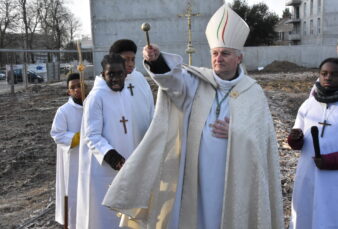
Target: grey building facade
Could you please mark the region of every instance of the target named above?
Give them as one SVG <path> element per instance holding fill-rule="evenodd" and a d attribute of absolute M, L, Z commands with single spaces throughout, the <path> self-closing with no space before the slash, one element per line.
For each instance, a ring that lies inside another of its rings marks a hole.
<path fill-rule="evenodd" d="M 338 34 L 338 0 L 287 0 L 286 6 L 292 7 L 292 17 L 287 23 L 293 24 L 293 29 L 290 35 L 289 39 L 291 44 L 298 45 L 332 45 L 337 44 Z"/>
<path fill-rule="evenodd" d="M 149 32 L 150 42 L 160 45 L 161 50 L 179 54 L 184 57 L 184 62 L 188 64 L 188 56 L 185 52 L 187 47 L 188 33 L 188 26 L 186 18 L 177 16 L 185 13 L 188 3 L 191 3 L 193 13 L 201 14 L 192 18 L 191 33 L 192 31 L 192 44 L 196 51 L 192 58 L 193 65 L 197 65 L 210 66 L 210 55 L 208 55 L 209 49 L 205 33 L 206 26 L 210 18 L 213 14 L 224 2 L 223 0 L 207 1 L 197 0 L 193 1 L 183 0 L 173 0 L 169 1 L 161 0 L 149 0 L 145 1 L 141 0 L 90 0 L 91 17 L 92 25 L 93 53 L 95 72 L 96 74 L 100 72 L 100 63 L 104 55 L 108 53 L 109 48 L 113 42 L 119 39 L 127 38 L 133 40 L 137 45 L 139 50 L 136 56 L 136 66 L 138 70 L 144 72 L 142 64 L 142 49 L 146 42 L 145 34 L 141 29 L 142 23 L 147 22 L 152 26 Z"/>

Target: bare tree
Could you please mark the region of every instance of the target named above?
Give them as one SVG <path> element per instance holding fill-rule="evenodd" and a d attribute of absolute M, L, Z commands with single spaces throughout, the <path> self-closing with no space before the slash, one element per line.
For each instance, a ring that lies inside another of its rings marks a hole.
<path fill-rule="evenodd" d="M 0 48 L 3 48 L 7 46 L 11 41 L 11 39 L 8 39 L 8 33 L 14 32 L 16 29 L 17 24 L 16 23 L 16 19 L 17 19 L 19 15 L 16 9 L 16 6 L 13 1 L 9 0 L 0 0 Z M 3 57 L 4 56 L 0 55 L 0 64 L 2 67 L 3 63 Z"/>
<path fill-rule="evenodd" d="M 17 10 L 16 11 L 16 6 L 13 1 L 9 0 L 0 0 L 0 48 L 4 48 L 7 44 L 6 45 L 6 41 L 9 42 L 6 38 L 6 34 L 12 32 L 16 31 L 17 27 L 16 20 L 18 18 L 19 14 Z"/>
<path fill-rule="evenodd" d="M 81 25 L 78 19 L 65 7 L 64 0 L 0 0 L 0 48 L 10 47 L 8 41 L 13 41 L 12 46 L 16 47 L 20 46 L 27 49 L 33 49 L 38 46 L 49 49 L 59 49 L 63 47 L 69 42 L 74 40 L 77 33 Z M 34 63 L 34 54 L 29 54 L 30 61 Z M 22 39 L 12 39 L 13 37 L 22 36 Z M 49 56 L 49 62 L 51 59 Z"/>
<path fill-rule="evenodd" d="M 81 24 L 78 18 L 76 18 L 73 14 L 69 13 L 68 22 L 69 41 L 68 42 L 74 41 L 75 40 L 75 36 L 79 29 L 80 29 L 81 25 Z"/>
<path fill-rule="evenodd" d="M 64 6 L 63 0 L 41 0 L 42 2 L 41 25 L 43 32 L 47 39 L 46 40 L 46 48 L 55 49 L 59 49 L 63 47 L 63 44 L 66 44 L 69 39 L 70 34 L 68 29 L 71 12 Z"/>
<path fill-rule="evenodd" d="M 47 29 L 49 34 L 51 35 L 53 39 L 54 47 L 52 48 L 58 49 L 62 47 L 62 42 L 66 40 L 67 36 L 68 36 L 66 26 L 67 28 L 67 22 L 69 17 L 69 13 L 67 9 L 64 7 L 63 0 L 43 0 L 48 2 L 48 9 L 45 9 L 47 16 L 44 21 L 46 29 Z"/>
<path fill-rule="evenodd" d="M 35 38 L 37 29 L 40 24 L 40 18 L 41 10 L 42 6 L 40 0 L 26 1 L 28 0 L 16 0 L 18 1 L 18 5 L 20 9 L 20 15 L 24 32 L 24 47 L 27 49 L 33 49 L 34 36 Z M 30 55 L 30 59 L 33 64 L 34 62 L 34 56 L 32 52 Z"/>

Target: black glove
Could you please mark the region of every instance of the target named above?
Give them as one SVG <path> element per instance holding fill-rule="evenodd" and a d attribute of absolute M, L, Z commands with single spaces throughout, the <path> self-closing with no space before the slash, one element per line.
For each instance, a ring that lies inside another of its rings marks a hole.
<path fill-rule="evenodd" d="M 125 158 L 116 151 L 117 150 L 111 149 L 113 150 L 109 150 L 104 157 L 104 161 L 110 165 L 114 170 L 120 170 L 122 167 L 125 161 Z"/>
<path fill-rule="evenodd" d="M 301 129 L 292 129 L 290 134 L 289 135 L 287 139 L 288 143 L 292 149 L 297 150 L 301 150 L 303 146 L 304 142 L 304 137 L 303 133 Z"/>
<path fill-rule="evenodd" d="M 170 71 L 170 69 L 164 59 L 162 55 L 163 54 L 160 54 L 157 60 L 151 62 L 145 61 L 145 63 L 149 65 L 151 72 L 155 73 L 156 74 L 162 74 Z"/>

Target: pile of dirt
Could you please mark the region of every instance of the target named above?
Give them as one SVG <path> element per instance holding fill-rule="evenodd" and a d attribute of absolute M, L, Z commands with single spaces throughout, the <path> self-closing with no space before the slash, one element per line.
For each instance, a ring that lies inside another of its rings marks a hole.
<path fill-rule="evenodd" d="M 263 72 L 292 72 L 307 71 L 312 70 L 304 67 L 302 67 L 294 63 L 286 61 L 273 61 L 273 62 L 266 66 L 262 71 Z"/>

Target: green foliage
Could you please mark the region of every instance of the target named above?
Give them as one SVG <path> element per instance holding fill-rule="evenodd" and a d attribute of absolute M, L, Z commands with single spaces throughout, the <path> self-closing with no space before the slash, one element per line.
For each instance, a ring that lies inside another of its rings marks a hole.
<path fill-rule="evenodd" d="M 290 8 L 285 8 L 285 10 L 283 12 L 282 18 L 291 18 L 292 15 L 289 9 Z"/>
<path fill-rule="evenodd" d="M 234 0 L 233 4 L 229 6 L 240 16 L 246 21 L 250 28 L 250 32 L 247 40 L 245 44 L 247 46 L 271 45 L 277 36 L 277 32 L 274 32 L 274 27 L 280 18 L 274 13 L 269 12 L 268 6 L 264 3 L 255 4 L 250 7 L 245 0 Z"/>

